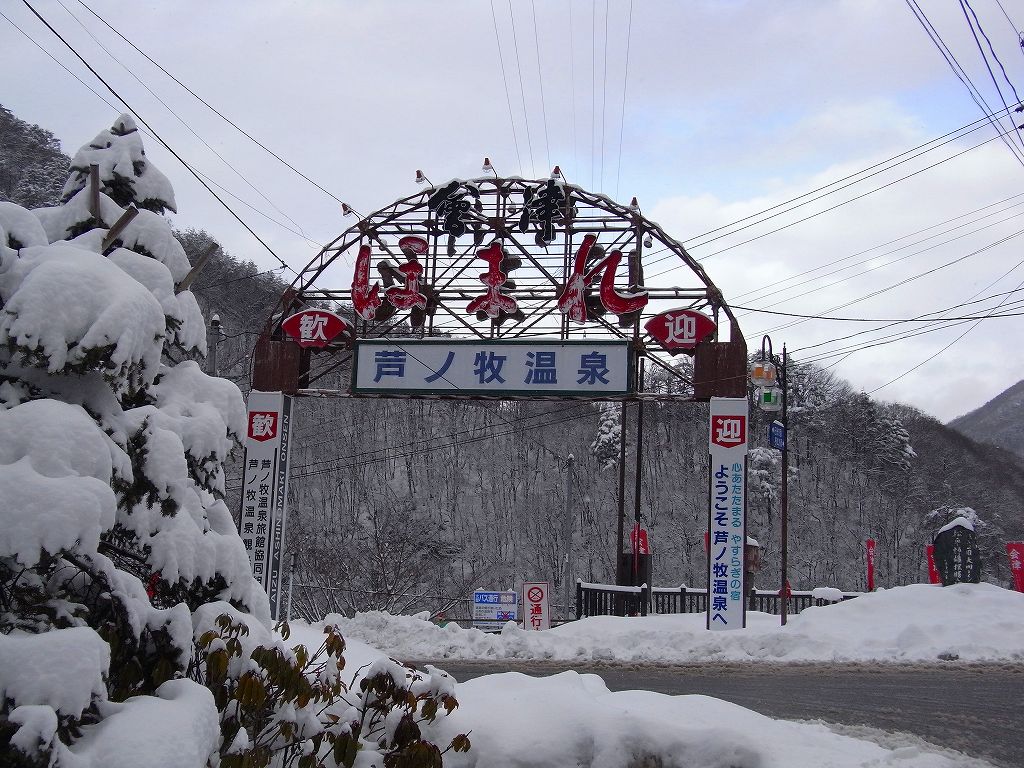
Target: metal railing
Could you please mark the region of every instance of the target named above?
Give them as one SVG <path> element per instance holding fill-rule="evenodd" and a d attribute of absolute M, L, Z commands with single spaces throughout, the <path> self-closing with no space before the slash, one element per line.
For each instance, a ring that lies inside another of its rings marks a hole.
<path fill-rule="evenodd" d="M 648 611 L 657 614 L 701 613 L 707 611 L 707 590 L 683 585 L 676 587 L 629 587 L 577 582 L 577 618 L 606 615 L 647 615 Z M 778 590 L 754 590 L 749 597 L 748 610 L 780 615 L 783 600 Z M 837 601 L 821 597 L 815 597 L 813 591 L 792 591 L 788 599 L 787 613 L 796 614 L 809 607 L 830 605 Z M 841 601 L 857 598 L 861 593 L 855 592 L 842 592 Z"/>

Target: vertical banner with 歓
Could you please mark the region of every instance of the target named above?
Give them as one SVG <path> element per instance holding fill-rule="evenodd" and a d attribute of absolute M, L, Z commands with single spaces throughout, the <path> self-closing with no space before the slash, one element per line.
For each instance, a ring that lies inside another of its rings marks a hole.
<path fill-rule="evenodd" d="M 707 629 L 712 630 L 737 629 L 745 627 L 744 549 L 746 538 L 746 465 L 748 422 L 748 402 L 746 398 L 711 398 L 709 430 L 710 476 L 708 583 Z"/>
<path fill-rule="evenodd" d="M 1008 542 L 1006 545 L 1014 587 L 1017 592 L 1024 592 L 1024 542 Z"/>
<path fill-rule="evenodd" d="M 283 575 L 282 559 L 287 511 L 288 467 L 292 429 L 292 398 L 278 392 L 253 392 L 249 394 L 240 526 L 240 534 L 250 559 L 254 576 L 268 592 L 272 617 L 276 620 L 280 615 Z"/>
<path fill-rule="evenodd" d="M 866 540 L 867 585 L 867 591 L 873 591 L 875 587 L 875 554 L 876 544 L 875 540 L 870 538 Z"/>

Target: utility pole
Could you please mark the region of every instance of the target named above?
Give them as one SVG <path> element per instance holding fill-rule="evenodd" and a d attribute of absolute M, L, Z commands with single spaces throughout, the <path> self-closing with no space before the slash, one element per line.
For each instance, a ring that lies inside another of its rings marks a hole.
<path fill-rule="evenodd" d="M 780 490 L 781 512 L 781 590 L 784 594 L 787 590 L 788 560 L 788 424 L 788 401 L 786 345 L 784 343 L 781 360 L 782 418 L 784 440 L 781 452 L 782 464 L 782 478 Z M 781 601 L 781 625 L 785 626 L 787 622 L 788 604 L 788 597 L 783 597 Z"/>
<path fill-rule="evenodd" d="M 220 319 L 218 314 L 214 314 L 211 319 L 211 327 L 212 343 L 210 348 L 209 367 L 209 373 L 213 376 L 219 376 L 218 353 L 218 347 L 222 332 Z"/>
<path fill-rule="evenodd" d="M 289 580 L 286 604 L 285 619 L 285 623 L 290 623 L 292 604 L 294 573 L 297 560 L 297 553 L 293 552 L 290 557 Z"/>
<path fill-rule="evenodd" d="M 572 563 L 573 559 L 573 514 L 571 501 L 572 497 L 572 477 L 574 456 L 570 453 L 566 459 L 566 484 L 565 507 L 563 526 L 563 538 L 565 545 L 564 578 L 564 584 L 566 615 L 566 621 L 570 615 Z"/>

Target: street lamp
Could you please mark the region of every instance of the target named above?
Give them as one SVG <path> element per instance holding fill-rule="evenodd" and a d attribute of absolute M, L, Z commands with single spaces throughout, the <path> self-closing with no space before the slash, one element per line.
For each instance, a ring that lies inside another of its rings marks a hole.
<path fill-rule="evenodd" d="M 780 613 L 782 626 L 787 624 L 788 588 L 788 421 L 786 345 L 783 345 L 781 358 L 774 354 L 770 337 L 766 334 L 762 340 L 760 359 L 751 364 L 751 380 L 757 387 L 755 396 L 762 410 L 772 413 L 781 411 L 781 421 L 775 421 L 769 428 L 769 443 L 781 451 L 782 465 L 782 479 L 780 491 L 781 513 L 781 581 L 780 594 L 781 602 Z M 778 378 L 781 388 L 775 384 Z"/>

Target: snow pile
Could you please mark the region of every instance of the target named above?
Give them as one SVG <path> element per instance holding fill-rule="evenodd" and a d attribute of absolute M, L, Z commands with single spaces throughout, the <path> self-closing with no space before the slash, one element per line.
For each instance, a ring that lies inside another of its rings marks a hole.
<path fill-rule="evenodd" d="M 749 612 L 747 629 L 724 632 L 707 632 L 704 614 L 683 614 L 640 617 L 591 617 L 543 632 L 527 631 L 509 622 L 498 635 L 459 627 L 451 622 L 444 629 L 424 620 L 378 612 L 358 614 L 352 619 L 336 618 L 344 636 L 361 640 L 401 659 L 545 659 L 602 662 L 682 663 L 700 661 L 861 661 L 910 662 L 958 659 L 965 661 L 1024 660 L 1024 595 L 984 583 L 949 586 L 915 585 L 880 591 L 832 605 L 810 608 L 791 618 L 784 628 L 776 615 Z"/>
<path fill-rule="evenodd" d="M 460 707 L 430 733 L 436 743 L 446 743 L 457 733 L 469 733 L 473 748 L 466 754 L 445 754 L 446 768 L 559 768 L 572 765 L 594 768 L 653 765 L 695 768 L 879 768 L 890 765 L 902 768 L 983 768 L 988 764 L 920 746 L 887 746 L 835 733 L 824 725 L 779 721 L 724 701 L 700 695 L 674 696 L 644 691 L 611 692 L 598 675 L 567 672 L 540 678 L 513 673 L 482 676 L 453 686 Z M 371 672 L 383 654 L 370 646 L 347 637 L 347 669 L 359 671 L 356 680 Z M 319 627 L 297 622 L 292 625 L 292 637 L 314 651 L 323 638 Z M 425 621 L 406 617 L 428 627 Z"/>

